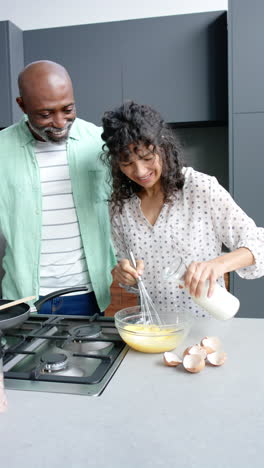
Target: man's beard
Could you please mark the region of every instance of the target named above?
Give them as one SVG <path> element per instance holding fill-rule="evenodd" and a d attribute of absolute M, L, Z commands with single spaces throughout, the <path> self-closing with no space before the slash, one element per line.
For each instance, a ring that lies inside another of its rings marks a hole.
<path fill-rule="evenodd" d="M 38 127 L 34 125 L 28 119 L 28 123 L 31 130 L 43 140 L 54 144 L 64 144 L 67 140 L 69 136 L 70 129 L 74 121 L 74 118 L 71 122 L 70 120 L 63 129 L 55 128 L 57 127 Z"/>

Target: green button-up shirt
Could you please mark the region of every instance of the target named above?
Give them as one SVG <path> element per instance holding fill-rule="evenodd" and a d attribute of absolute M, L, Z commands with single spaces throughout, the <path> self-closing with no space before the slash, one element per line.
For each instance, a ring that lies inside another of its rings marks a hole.
<path fill-rule="evenodd" d="M 2 292 L 3 298 L 12 299 L 34 295 L 39 296 L 39 274 L 42 216 L 42 199 L 39 169 L 35 155 L 35 139 L 29 130 L 24 117 L 20 122 L 0 132 L 0 228 L 6 240 L 6 248 L 3 260 L 4 277 L 2 283 Z M 106 180 L 106 170 L 98 158 L 102 149 L 101 128 L 77 118 L 72 126 L 67 146 L 68 159 L 74 199 L 85 253 L 90 276 L 99 307 L 102 311 L 107 307 L 110 301 L 111 270 L 116 262 L 111 243 L 107 199 L 109 195 Z"/>

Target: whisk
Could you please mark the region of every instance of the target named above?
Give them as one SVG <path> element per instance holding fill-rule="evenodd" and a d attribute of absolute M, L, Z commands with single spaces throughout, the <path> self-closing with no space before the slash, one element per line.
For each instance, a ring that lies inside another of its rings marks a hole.
<path fill-rule="evenodd" d="M 137 281 L 138 286 L 139 290 L 141 310 L 142 314 L 143 323 L 146 324 L 151 324 L 162 325 L 162 322 L 156 309 L 156 308 L 147 291 L 143 281 L 141 277 L 139 277 Z M 136 267 L 136 262 L 132 251 L 129 251 L 129 253 L 130 259 L 135 269 Z"/>

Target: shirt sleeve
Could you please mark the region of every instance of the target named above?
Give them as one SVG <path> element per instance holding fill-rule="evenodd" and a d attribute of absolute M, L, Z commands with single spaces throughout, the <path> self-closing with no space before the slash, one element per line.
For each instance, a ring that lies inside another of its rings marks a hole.
<path fill-rule="evenodd" d="M 212 177 L 210 191 L 211 214 L 216 231 L 220 239 L 231 251 L 243 247 L 248 248 L 252 253 L 255 260 L 255 264 L 248 267 L 236 270 L 239 275 L 243 278 L 248 279 L 258 278 L 264 275 L 264 228 L 256 226 L 255 222 L 238 206 L 231 196 L 218 182 L 215 177 Z"/>
<path fill-rule="evenodd" d="M 117 261 L 118 263 L 122 259 L 129 258 L 128 246 L 126 244 L 122 216 L 119 212 L 114 214 L 112 209 L 110 208 L 111 229 L 113 245 L 114 245 L 114 249 Z M 132 287 L 119 283 L 119 286 L 125 289 L 130 293 L 139 294 L 138 288 L 136 286 Z"/>

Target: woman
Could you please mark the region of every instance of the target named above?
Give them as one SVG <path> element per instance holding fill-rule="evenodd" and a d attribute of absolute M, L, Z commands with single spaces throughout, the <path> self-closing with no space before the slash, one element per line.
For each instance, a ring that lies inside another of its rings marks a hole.
<path fill-rule="evenodd" d="M 194 303 L 189 294 L 200 298 L 206 280 L 209 281 L 208 297 L 212 295 L 216 281 L 224 287 L 223 273 L 236 270 L 241 277 L 251 279 L 264 275 L 264 228 L 256 228 L 255 222 L 241 210 L 228 193 L 215 178 L 196 171 L 190 167 L 182 167 L 178 142 L 159 114 L 149 106 L 128 102 L 117 109 L 104 114 L 102 138 L 105 142 L 103 159 L 109 166 L 112 178 L 113 189 L 111 203 L 112 234 L 118 262 L 113 271 L 114 278 L 127 287 L 135 286 L 138 276 L 142 275 L 146 288 L 156 306 L 168 307 L 177 306 L 189 309 L 197 316 L 205 314 L 204 310 Z M 182 256 L 185 263 L 188 267 L 184 278 L 185 286 L 190 290 L 181 289 L 171 282 L 164 280 L 164 269 L 174 263 L 178 256 Z M 137 269 L 133 268 L 128 259 L 128 250 L 132 250 L 137 261 Z M 233 252 L 222 254 L 222 244 Z"/>

